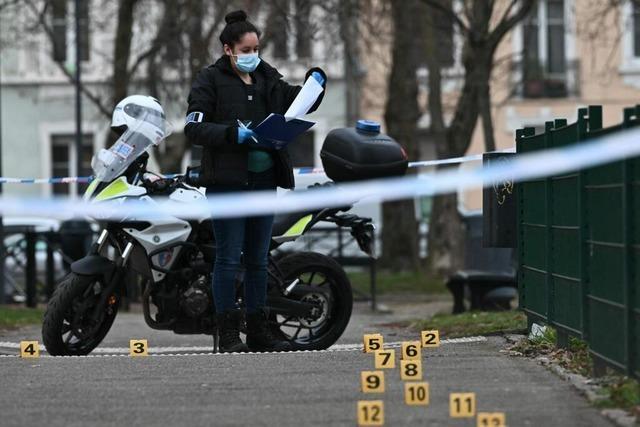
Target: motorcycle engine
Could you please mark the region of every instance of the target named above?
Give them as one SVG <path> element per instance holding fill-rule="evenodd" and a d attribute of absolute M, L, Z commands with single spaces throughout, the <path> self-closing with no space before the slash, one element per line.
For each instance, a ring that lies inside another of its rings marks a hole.
<path fill-rule="evenodd" d="M 197 318 L 208 312 L 211 312 L 211 300 L 209 287 L 211 285 L 205 276 L 200 276 L 194 281 L 190 283 L 185 291 L 180 294 L 180 305 L 183 311 L 190 317 Z"/>

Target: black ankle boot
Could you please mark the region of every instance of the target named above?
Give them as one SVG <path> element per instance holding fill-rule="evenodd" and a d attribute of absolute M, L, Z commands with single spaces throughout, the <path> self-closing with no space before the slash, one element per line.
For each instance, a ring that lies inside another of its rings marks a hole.
<path fill-rule="evenodd" d="M 288 351 L 292 349 L 291 344 L 287 341 L 279 339 L 274 335 L 269 326 L 266 313 L 262 310 L 260 310 L 255 313 L 247 313 L 247 345 L 251 351 Z"/>
<path fill-rule="evenodd" d="M 237 310 L 228 310 L 224 312 L 216 315 L 219 339 L 219 351 L 223 353 L 228 352 L 246 352 L 249 350 L 246 344 L 242 342 L 239 335 L 240 327 L 240 321 L 241 313 Z"/>

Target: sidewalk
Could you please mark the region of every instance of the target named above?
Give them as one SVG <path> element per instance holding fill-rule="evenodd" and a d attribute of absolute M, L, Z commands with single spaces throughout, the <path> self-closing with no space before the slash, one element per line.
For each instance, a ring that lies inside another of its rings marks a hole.
<path fill-rule="evenodd" d="M 292 426 L 309 425 L 356 425 L 356 401 L 383 399 L 385 406 L 386 425 L 476 426 L 474 419 L 449 419 L 448 400 L 450 392 L 476 392 L 478 411 L 506 412 L 508 426 L 578 426 L 591 427 L 612 425 L 568 383 L 532 360 L 512 357 L 500 352 L 506 343 L 501 337 L 490 337 L 483 341 L 444 344 L 438 349 L 423 350 L 424 380 L 430 382 L 430 404 L 427 408 L 404 405 L 403 387 L 398 368 L 385 371 L 386 390 L 384 394 L 362 394 L 360 390 L 360 371 L 374 369 L 373 356 L 351 348 L 316 352 L 274 354 L 153 356 L 133 359 L 127 356 L 21 359 L 14 357 L 0 357 L 0 377 L 3 385 L 0 397 L 3 425 L 28 425 L 46 420 L 50 426 L 87 425 L 246 425 Z M 365 306 L 357 305 L 349 332 L 342 338 L 346 342 L 360 341 L 362 330 L 383 332 L 388 342 L 417 337 L 404 329 L 383 329 L 374 325 L 415 317 L 415 311 L 435 311 L 443 308 L 441 302 L 418 304 L 395 303 L 396 313 L 387 315 L 370 314 Z M 130 337 L 148 338 L 151 345 L 201 345 L 210 343 L 208 337 L 180 336 L 148 329 L 135 314 L 124 314 L 119 320 L 105 345 L 126 346 Z M 0 340 L 21 338 L 13 334 Z"/>

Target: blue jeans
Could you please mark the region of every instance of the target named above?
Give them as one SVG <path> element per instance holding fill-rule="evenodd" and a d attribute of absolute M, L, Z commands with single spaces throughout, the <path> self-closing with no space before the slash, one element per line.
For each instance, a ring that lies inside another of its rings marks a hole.
<path fill-rule="evenodd" d="M 216 257 L 213 272 L 212 286 L 216 312 L 221 313 L 235 307 L 236 300 L 235 281 L 240 265 L 242 254 L 245 268 L 244 285 L 244 296 L 247 312 L 253 313 L 265 306 L 267 287 L 267 271 L 268 255 L 271 238 L 274 214 L 258 216 L 235 218 L 213 219 L 213 227 L 216 244 Z M 272 190 L 275 198 L 276 194 L 275 174 L 272 168 L 266 171 L 258 173 L 249 172 L 249 179 L 248 190 Z M 207 189 L 207 194 L 234 191 L 234 189 L 217 186 Z"/>

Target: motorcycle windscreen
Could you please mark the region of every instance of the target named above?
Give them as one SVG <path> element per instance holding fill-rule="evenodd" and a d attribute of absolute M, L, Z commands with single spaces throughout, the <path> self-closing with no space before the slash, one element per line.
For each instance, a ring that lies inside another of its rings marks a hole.
<path fill-rule="evenodd" d="M 159 145 L 164 139 L 170 135 L 172 130 L 171 126 L 159 112 L 147 110 L 137 118 L 136 122 L 133 126 L 129 127 L 109 149 L 101 149 L 97 154 L 93 156 L 91 164 L 95 177 L 98 181 L 109 182 L 121 175 L 139 156 L 151 147 Z"/>

